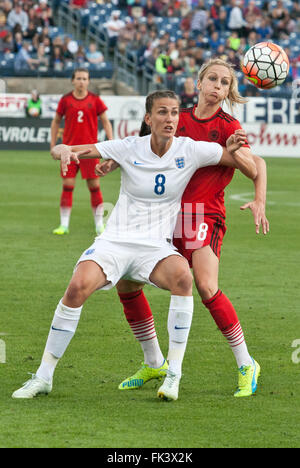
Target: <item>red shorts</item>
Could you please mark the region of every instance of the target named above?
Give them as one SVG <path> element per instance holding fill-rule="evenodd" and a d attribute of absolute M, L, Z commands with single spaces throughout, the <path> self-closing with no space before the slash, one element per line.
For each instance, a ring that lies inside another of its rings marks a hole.
<path fill-rule="evenodd" d="M 80 169 L 82 179 L 94 179 L 99 177 L 95 174 L 95 166 L 99 163 L 99 159 L 81 159 L 79 165 L 72 161 L 68 167 L 68 170 L 65 176 L 61 175 L 62 178 L 75 178 L 77 174 L 77 173 Z"/>
<path fill-rule="evenodd" d="M 177 223 L 174 231 L 173 242 L 174 245 L 183 256 L 188 260 L 190 267 L 192 267 L 192 253 L 196 250 L 209 245 L 217 257 L 220 258 L 222 242 L 226 231 L 225 219 L 220 215 L 209 215 L 186 213 L 180 213 L 178 216 Z"/>

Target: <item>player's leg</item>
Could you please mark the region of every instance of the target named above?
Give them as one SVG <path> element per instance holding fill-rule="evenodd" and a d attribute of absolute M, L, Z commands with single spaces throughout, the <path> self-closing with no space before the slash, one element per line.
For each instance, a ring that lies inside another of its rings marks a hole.
<path fill-rule="evenodd" d="M 84 261 L 78 265 L 63 297 L 59 302 L 56 308 L 46 344 L 41 363 L 36 373 L 31 380 L 27 382 L 19 389 L 13 393 L 12 398 L 32 398 L 39 394 L 48 393 L 52 390 L 52 382 L 55 369 L 59 361 L 64 354 L 69 344 L 75 333 L 80 317 L 83 304 L 88 297 L 97 289 L 102 287 L 108 283 L 106 276 L 100 266 L 93 261 Z"/>
<path fill-rule="evenodd" d="M 194 251 L 192 255 L 192 259 L 195 284 L 205 306 L 209 311 L 219 329 L 229 344 L 236 360 L 239 371 L 239 380 L 243 380 L 244 383 L 238 387 L 244 387 L 247 380 L 249 385 L 253 379 L 257 379 L 259 372 L 257 362 L 256 364 L 257 370 L 251 378 L 249 377 L 253 370 L 254 362 L 248 351 L 243 331 L 234 307 L 228 298 L 218 287 L 219 260 L 209 245 Z M 237 396 L 247 396 L 248 390 L 241 392 Z M 247 374 L 247 379 L 243 377 Z"/>
<path fill-rule="evenodd" d="M 173 255 L 164 259 L 157 264 L 150 276 L 150 281 L 160 288 L 169 290 L 171 294 L 168 318 L 169 349 L 168 353 L 169 367 L 165 381 L 158 391 L 158 396 L 167 400 L 176 400 L 178 397 L 179 384 L 182 372 L 182 365 L 187 343 L 193 315 L 193 302 L 192 289 L 193 281 L 188 262 L 182 257 Z"/>
<path fill-rule="evenodd" d="M 77 165 L 73 160 L 68 168 L 67 174 L 63 176 L 61 172 L 62 182 L 62 191 L 60 199 L 60 226 L 52 232 L 53 234 L 62 235 L 69 233 L 69 227 L 72 208 L 73 202 L 73 192 L 75 185 L 76 176 L 78 169 Z"/>
<path fill-rule="evenodd" d="M 104 230 L 103 216 L 104 212 L 103 205 L 103 198 L 102 193 L 100 189 L 100 179 L 95 173 L 95 168 L 100 159 L 87 159 L 80 161 L 80 169 L 82 178 L 86 180 L 88 188 L 90 192 L 90 198 L 91 206 L 94 218 L 96 232 L 99 236 Z"/>
<path fill-rule="evenodd" d="M 150 306 L 143 292 L 143 284 L 127 280 L 120 280 L 116 286 L 126 319 L 134 335 L 140 344 L 144 355 L 144 361 L 141 368 L 135 373 L 120 383 L 119 390 L 130 390 L 140 388 L 148 381 L 152 379 L 159 379 L 166 375 L 167 363 L 161 351 L 157 337 L 155 327 L 154 320 Z"/>

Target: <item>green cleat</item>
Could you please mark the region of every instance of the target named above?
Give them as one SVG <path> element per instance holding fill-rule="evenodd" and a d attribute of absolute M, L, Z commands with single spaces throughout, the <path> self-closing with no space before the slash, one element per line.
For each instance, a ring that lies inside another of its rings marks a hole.
<path fill-rule="evenodd" d="M 69 234 L 69 230 L 68 228 L 61 225 L 59 227 L 54 230 L 53 229 L 53 234 L 60 235 L 62 235 Z"/>
<path fill-rule="evenodd" d="M 168 367 L 168 364 L 166 360 L 164 360 L 163 365 L 158 368 L 153 368 L 143 363 L 141 368 L 133 376 L 129 377 L 122 382 L 121 383 L 118 388 L 121 390 L 130 390 L 137 389 L 141 387 L 148 381 L 154 379 L 160 379 L 166 375 Z"/>
<path fill-rule="evenodd" d="M 257 382 L 260 375 L 260 366 L 252 357 L 253 365 L 246 366 L 242 366 L 239 370 L 238 385 L 238 390 L 234 393 L 234 397 L 246 397 L 255 394 L 257 387 Z"/>

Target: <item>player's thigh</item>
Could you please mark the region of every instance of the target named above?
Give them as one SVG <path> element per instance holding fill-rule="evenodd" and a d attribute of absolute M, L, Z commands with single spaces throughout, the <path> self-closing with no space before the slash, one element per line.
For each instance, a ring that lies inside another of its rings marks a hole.
<path fill-rule="evenodd" d="M 141 289 L 144 287 L 144 284 L 129 280 L 128 280 L 123 279 L 119 281 L 116 286 L 118 292 L 121 293 L 128 293 L 140 290 Z"/>
<path fill-rule="evenodd" d="M 217 292 L 218 288 L 219 260 L 217 256 L 209 245 L 201 248 L 194 251 L 192 255 L 192 264 L 194 276 L 195 283 L 198 291 L 200 295 L 203 300 L 208 300 Z"/>
<path fill-rule="evenodd" d="M 99 177 L 95 174 L 95 168 L 98 163 L 99 163 L 99 159 L 82 159 L 80 162 L 79 168 L 80 170 L 82 179 L 95 179 L 99 181 Z"/>
<path fill-rule="evenodd" d="M 151 282 L 160 288 L 172 291 L 178 291 L 178 293 L 185 291 L 191 293 L 192 285 L 192 275 L 188 263 L 186 259 L 178 255 L 172 255 L 163 259 L 157 263 L 152 272 L 149 278 Z"/>
<path fill-rule="evenodd" d="M 68 166 L 67 172 L 64 176 L 62 173 L 62 170 L 61 172 L 61 176 L 63 180 L 63 184 L 65 184 L 67 180 L 72 179 L 75 184 L 75 179 L 79 168 L 78 164 L 75 163 L 75 161 L 71 161 L 69 165 Z"/>

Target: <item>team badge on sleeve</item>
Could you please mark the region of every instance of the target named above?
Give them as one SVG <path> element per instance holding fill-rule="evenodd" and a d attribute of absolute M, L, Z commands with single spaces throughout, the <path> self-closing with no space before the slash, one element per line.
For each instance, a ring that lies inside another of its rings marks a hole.
<path fill-rule="evenodd" d="M 180 170 L 180 168 L 184 168 L 185 164 L 185 160 L 184 157 L 177 157 L 179 158 L 175 158 L 176 167 L 177 166 Z"/>

